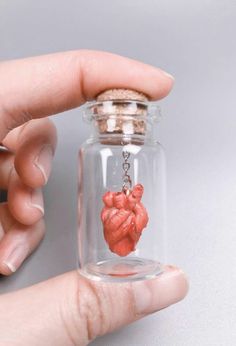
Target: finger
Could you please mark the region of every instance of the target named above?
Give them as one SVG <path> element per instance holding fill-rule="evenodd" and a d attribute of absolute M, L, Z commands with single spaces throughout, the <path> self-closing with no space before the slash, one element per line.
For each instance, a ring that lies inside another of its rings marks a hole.
<path fill-rule="evenodd" d="M 49 119 L 38 119 L 30 121 L 23 125 L 13 130 L 7 135 L 3 141 L 3 143 L 7 148 L 15 153 L 15 168 L 23 183 L 33 188 L 41 187 L 47 183 L 51 170 L 52 161 L 56 146 L 57 138 L 55 126 Z"/>
<path fill-rule="evenodd" d="M 43 197 L 41 189 L 33 189 L 23 184 L 15 170 L 13 169 L 10 176 L 8 190 L 8 203 L 9 209 L 11 213 L 17 221 L 25 225 L 30 225 L 35 223 L 43 217 L 44 213 L 44 208 Z"/>
<path fill-rule="evenodd" d="M 44 221 L 42 220 L 32 226 L 24 226 L 20 224 L 14 220 L 9 212 L 8 207 L 6 203 L 0 205 L 0 218 L 1 222 L 0 229 L 4 230 L 4 235 L 2 231 L 2 236 L 0 242 L 0 274 L 6 275 L 10 275 L 18 269 L 26 258 L 31 254 L 38 245 L 42 239 L 45 232 Z"/>
<path fill-rule="evenodd" d="M 27 345 L 72 345 L 84 346 L 97 336 L 110 332 L 144 316 L 164 308 L 179 301 L 184 298 L 188 290 L 188 285 L 185 274 L 177 268 L 171 267 L 166 267 L 164 273 L 151 280 L 129 283 L 115 284 L 90 281 L 74 272 L 68 273 L 31 287 L 0 297 L 0 314 L 4 315 L 4 319 L 0 319 L 1 337 L 7 339 L 10 334 L 12 342 Z"/>
<path fill-rule="evenodd" d="M 128 88 L 137 90 L 146 94 L 152 99 L 160 99 L 168 94 L 173 84 L 173 78 L 161 70 L 145 64 L 133 60 L 109 53 L 104 52 L 86 51 L 71 51 L 73 52 L 60 53 L 20 60 L 4 62 L 0 64 L 0 74 L 1 78 L 0 93 L 1 104 L 0 105 L 0 140 L 3 139 L 9 130 L 20 125 L 33 118 L 38 118 L 46 116 L 79 106 L 87 100 L 92 99 L 99 93 L 109 88 Z"/>
<path fill-rule="evenodd" d="M 156 312 L 182 300 L 186 296 L 188 289 L 188 282 L 184 273 L 178 268 L 171 266 L 166 266 L 163 274 L 158 276 L 154 279 L 129 283 L 111 284 L 113 283 L 104 283 L 81 278 L 78 287 L 78 325 L 82 326 L 81 330 L 78 330 L 77 341 L 81 335 L 82 330 L 85 330 L 84 337 L 85 344 L 97 337 L 113 331 L 121 327 L 137 320 L 149 314 Z"/>
<path fill-rule="evenodd" d="M 6 190 L 8 187 L 8 183 L 10 174 L 12 169 L 14 165 L 14 156 L 13 154 L 9 152 L 4 150 L 5 151 L 0 151 L 0 189 L 2 189 Z"/>

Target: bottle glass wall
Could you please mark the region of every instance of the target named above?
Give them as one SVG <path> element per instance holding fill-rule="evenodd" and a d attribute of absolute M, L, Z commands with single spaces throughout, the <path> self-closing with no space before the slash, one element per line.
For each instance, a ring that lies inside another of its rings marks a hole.
<path fill-rule="evenodd" d="M 91 123 L 91 135 L 81 148 L 79 154 L 78 227 L 78 265 L 84 275 L 93 279 L 115 281 L 127 281 L 151 278 L 161 273 L 162 269 L 162 264 L 165 260 L 165 160 L 163 148 L 153 137 L 153 129 L 159 114 L 158 106 L 154 103 L 131 101 L 114 101 L 94 102 L 87 104 L 84 110 L 84 118 Z"/>

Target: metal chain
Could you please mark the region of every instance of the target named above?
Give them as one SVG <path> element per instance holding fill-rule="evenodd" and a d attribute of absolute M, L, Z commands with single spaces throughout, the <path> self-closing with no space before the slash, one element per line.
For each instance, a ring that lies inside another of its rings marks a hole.
<path fill-rule="evenodd" d="M 128 160 L 130 156 L 130 153 L 127 151 L 123 151 L 122 154 L 124 161 L 122 165 L 124 171 L 123 180 L 123 184 L 122 188 L 124 192 L 125 192 L 130 189 L 131 189 L 132 185 L 132 183 L 130 175 L 129 176 L 128 172 L 130 168 L 130 162 L 129 164 Z"/>

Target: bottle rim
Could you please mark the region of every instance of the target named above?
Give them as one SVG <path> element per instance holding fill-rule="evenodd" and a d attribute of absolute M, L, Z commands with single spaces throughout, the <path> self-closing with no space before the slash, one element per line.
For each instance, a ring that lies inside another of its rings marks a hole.
<path fill-rule="evenodd" d="M 148 121 L 159 122 L 163 118 L 160 105 L 159 105 L 158 101 L 140 101 L 130 100 L 120 100 L 92 101 L 88 101 L 81 107 L 83 118 L 86 122 L 90 122 L 96 120 L 106 117 L 135 117 L 141 120 L 144 119 Z M 117 106 L 118 108 L 120 104 L 124 108 L 123 112 L 122 110 L 117 111 Z"/>

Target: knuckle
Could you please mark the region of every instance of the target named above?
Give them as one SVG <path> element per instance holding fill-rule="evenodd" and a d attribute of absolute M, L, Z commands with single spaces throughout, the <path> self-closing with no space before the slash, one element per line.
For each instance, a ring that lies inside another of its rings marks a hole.
<path fill-rule="evenodd" d="M 111 311 L 108 310 L 112 307 L 110 295 L 105 292 L 101 285 L 100 287 L 94 283 L 86 279 L 82 279 L 78 289 L 77 298 L 77 307 L 79 319 L 84 325 L 87 334 L 86 337 L 89 342 L 98 336 L 106 333 L 110 330 L 111 324 L 109 316 L 111 315 Z"/>

